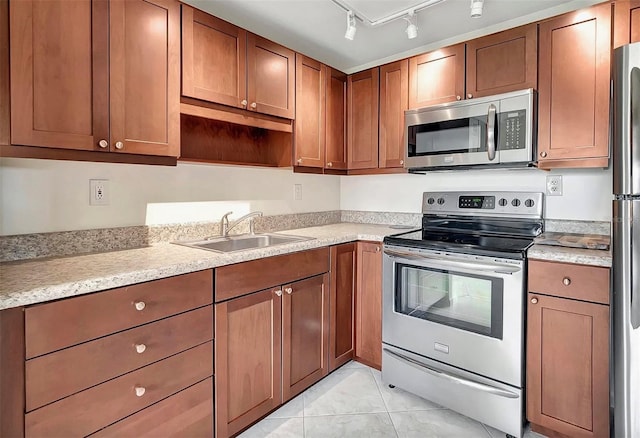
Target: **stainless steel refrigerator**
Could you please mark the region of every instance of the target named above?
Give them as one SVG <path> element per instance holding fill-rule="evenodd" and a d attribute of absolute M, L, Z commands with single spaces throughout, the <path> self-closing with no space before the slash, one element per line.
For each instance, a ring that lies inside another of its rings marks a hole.
<path fill-rule="evenodd" d="M 613 381 L 614 433 L 615 437 L 635 438 L 640 437 L 640 42 L 617 48 L 614 54 L 614 135 L 613 160 L 614 179 L 613 224 Z"/>

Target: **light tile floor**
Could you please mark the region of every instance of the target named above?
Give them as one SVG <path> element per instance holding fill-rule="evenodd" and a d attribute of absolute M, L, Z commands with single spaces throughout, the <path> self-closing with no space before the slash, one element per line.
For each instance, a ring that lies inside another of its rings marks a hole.
<path fill-rule="evenodd" d="M 241 434 L 240 438 L 341 438 L 345 437 L 382 438 L 392 437 L 403 438 L 504 438 L 505 434 L 485 425 L 397 388 L 392 389 L 382 383 L 380 372 L 356 362 L 350 362 L 310 388 Z M 542 436 L 527 430 L 525 438 L 543 438 Z"/>

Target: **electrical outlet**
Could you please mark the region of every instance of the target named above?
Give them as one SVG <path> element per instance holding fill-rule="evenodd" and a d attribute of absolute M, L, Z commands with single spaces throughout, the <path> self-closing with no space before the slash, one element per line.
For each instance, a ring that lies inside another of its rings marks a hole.
<path fill-rule="evenodd" d="M 561 175 L 548 175 L 546 178 L 546 196 L 562 196 L 563 192 L 563 188 L 562 177 Z"/>
<path fill-rule="evenodd" d="M 302 200 L 302 184 L 294 184 L 294 200 L 298 201 Z"/>
<path fill-rule="evenodd" d="M 90 180 L 90 205 L 109 205 L 110 200 L 109 185 L 109 180 Z"/>

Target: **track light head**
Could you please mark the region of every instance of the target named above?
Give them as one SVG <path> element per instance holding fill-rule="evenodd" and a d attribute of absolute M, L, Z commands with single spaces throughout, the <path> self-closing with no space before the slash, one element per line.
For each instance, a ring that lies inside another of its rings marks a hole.
<path fill-rule="evenodd" d="M 407 19 L 407 26 L 406 31 L 408 39 L 413 39 L 417 37 L 418 30 L 417 27 L 417 23 L 416 25 L 417 20 L 415 15 L 413 11 L 411 11 L 405 19 L 406 21 Z"/>
<path fill-rule="evenodd" d="M 484 0 L 471 0 L 471 18 L 479 18 L 482 16 L 483 10 L 483 6 Z"/>
<path fill-rule="evenodd" d="M 351 11 L 347 11 L 347 26 L 345 34 L 345 38 L 349 40 L 353 40 L 355 36 L 357 30 L 356 26 L 356 22 L 354 13 Z"/>

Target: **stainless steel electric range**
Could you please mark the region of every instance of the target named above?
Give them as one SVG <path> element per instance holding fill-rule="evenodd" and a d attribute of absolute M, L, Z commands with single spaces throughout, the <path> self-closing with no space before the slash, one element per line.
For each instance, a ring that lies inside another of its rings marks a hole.
<path fill-rule="evenodd" d="M 385 383 L 399 387 L 468 416 L 513 436 L 521 437 L 524 417 L 524 346 L 526 275 L 526 250 L 543 230 L 543 194 L 526 192 L 426 192 L 423 197 L 423 229 L 385 238 L 383 261 L 383 345 L 382 378 Z"/>

